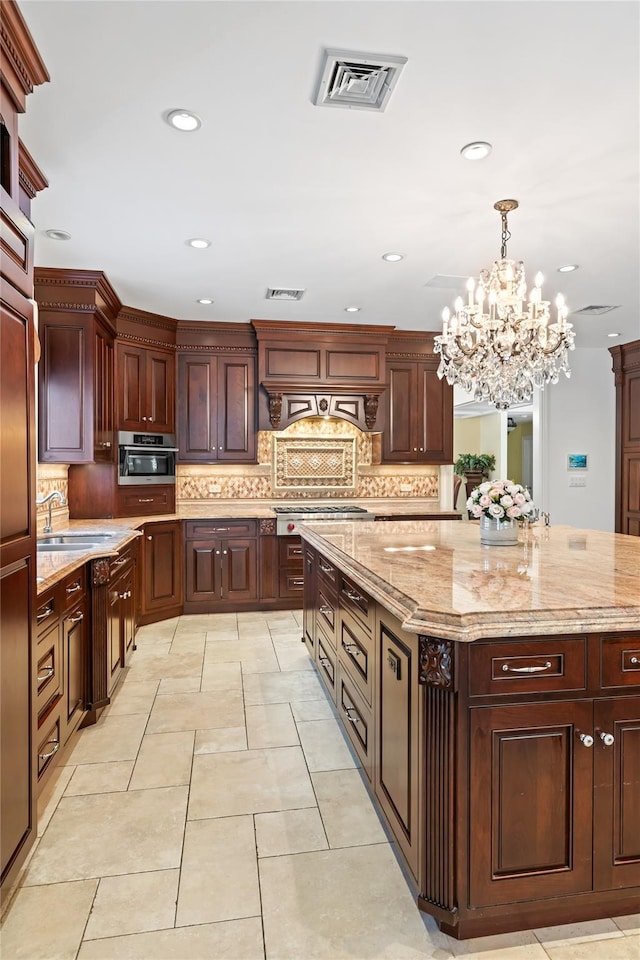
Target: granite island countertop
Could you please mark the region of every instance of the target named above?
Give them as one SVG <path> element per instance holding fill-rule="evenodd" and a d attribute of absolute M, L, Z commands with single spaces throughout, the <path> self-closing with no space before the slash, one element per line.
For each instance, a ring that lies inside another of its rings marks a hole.
<path fill-rule="evenodd" d="M 482 546 L 479 539 L 479 526 L 476 522 L 452 523 L 400 520 L 376 522 L 309 522 L 300 524 L 300 535 L 400 620 L 407 631 L 458 641 L 526 635 L 575 634 L 589 631 L 620 632 L 640 630 L 640 538 L 566 526 L 548 527 L 536 525 L 522 531 L 516 546 Z"/>

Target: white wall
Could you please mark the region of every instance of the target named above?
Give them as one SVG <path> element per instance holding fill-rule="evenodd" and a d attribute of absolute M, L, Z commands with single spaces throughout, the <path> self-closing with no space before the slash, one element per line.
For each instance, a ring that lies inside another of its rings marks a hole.
<path fill-rule="evenodd" d="M 541 497 L 535 496 L 537 507 L 550 513 L 551 525 L 564 524 L 614 532 L 615 466 L 615 388 L 611 356 L 606 348 L 598 349 L 577 349 L 570 354 L 571 376 L 569 380 L 562 375 L 558 384 L 547 386 L 543 392 L 541 417 L 543 428 L 540 455 L 542 478 Z M 589 469 L 581 475 L 586 483 L 584 487 L 569 487 L 569 479 L 578 475 L 567 470 L 568 453 L 587 453 Z"/>

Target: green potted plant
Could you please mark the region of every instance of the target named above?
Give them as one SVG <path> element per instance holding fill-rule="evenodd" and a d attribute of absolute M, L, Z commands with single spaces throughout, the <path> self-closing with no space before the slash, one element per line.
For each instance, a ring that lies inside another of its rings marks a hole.
<path fill-rule="evenodd" d="M 495 468 L 496 460 L 495 456 L 491 454 L 477 454 L 465 453 L 459 455 L 454 464 L 454 474 L 465 477 L 466 483 L 466 488 L 467 498 L 471 495 L 472 490 L 480 484 L 483 480 L 488 478 L 490 472 Z"/>

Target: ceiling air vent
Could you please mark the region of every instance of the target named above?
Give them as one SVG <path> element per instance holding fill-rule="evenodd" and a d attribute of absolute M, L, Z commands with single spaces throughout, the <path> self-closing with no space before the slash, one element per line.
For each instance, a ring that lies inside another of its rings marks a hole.
<path fill-rule="evenodd" d="M 302 298 L 306 289 L 270 288 L 268 288 L 265 299 L 277 300 L 300 301 Z"/>
<path fill-rule="evenodd" d="M 590 305 L 577 310 L 571 311 L 572 316 L 597 316 L 602 315 L 619 308 L 620 305 Z"/>
<path fill-rule="evenodd" d="M 330 49 L 326 49 L 319 84 L 314 103 L 319 105 L 357 109 L 384 111 L 404 65 L 407 61 L 406 57 L 366 54 Z"/>

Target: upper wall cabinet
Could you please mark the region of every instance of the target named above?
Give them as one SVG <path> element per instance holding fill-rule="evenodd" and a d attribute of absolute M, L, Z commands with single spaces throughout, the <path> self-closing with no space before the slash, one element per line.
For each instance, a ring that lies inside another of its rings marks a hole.
<path fill-rule="evenodd" d="M 423 463 L 436 464 L 451 463 L 453 459 L 453 390 L 447 383 L 437 377 L 438 360 L 432 351 L 434 334 L 418 334 L 396 331 L 390 339 L 386 368 L 388 384 L 385 401 L 386 420 L 384 429 L 382 458 L 384 462 Z"/>
<path fill-rule="evenodd" d="M 175 351 L 177 320 L 128 307 L 122 307 L 117 318 L 116 370 L 117 430 L 165 433 L 175 433 Z"/>
<path fill-rule="evenodd" d="M 113 461 L 115 445 L 113 414 L 114 403 L 113 388 L 114 365 L 113 350 L 115 328 L 114 321 L 121 304 L 103 272 L 93 271 L 35 268 L 35 296 L 39 309 L 39 332 L 42 353 L 38 371 L 38 425 L 40 462 L 84 463 Z"/>
<path fill-rule="evenodd" d="M 118 342 L 116 371 L 118 400 L 118 430 L 138 430 L 148 432 L 175 433 L 175 361 L 173 353 L 143 347 L 125 342 Z"/>
<path fill-rule="evenodd" d="M 181 462 L 256 462 L 256 380 L 255 357 L 232 353 L 204 353 L 180 354 L 178 358 L 178 457 Z"/>

